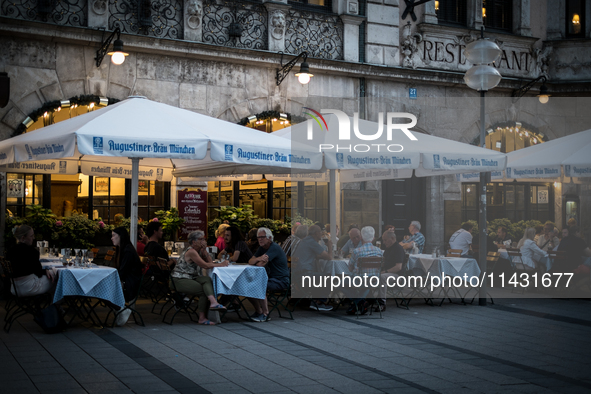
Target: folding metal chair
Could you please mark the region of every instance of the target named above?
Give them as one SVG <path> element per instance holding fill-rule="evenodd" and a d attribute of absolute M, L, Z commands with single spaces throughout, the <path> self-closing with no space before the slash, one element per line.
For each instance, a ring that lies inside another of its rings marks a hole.
<path fill-rule="evenodd" d="M 0 256 L 0 263 L 4 272 L 10 279 L 10 284 L 15 293 L 13 296 L 11 292 L 11 297 L 5 305 L 6 312 L 4 330 L 8 333 L 13 323 L 19 318 L 27 314 L 35 315 L 37 312 L 51 304 L 51 295 L 48 293 L 31 296 L 19 296 L 17 288 L 15 284 L 11 262 Z"/>
<path fill-rule="evenodd" d="M 462 253 L 462 250 L 460 249 L 449 249 L 447 252 L 446 257 L 461 257 Z"/>
<path fill-rule="evenodd" d="M 382 256 L 377 256 L 375 257 L 363 257 L 359 258 L 358 263 L 359 274 L 362 276 L 366 274 L 368 277 L 372 277 L 376 276 L 378 279 L 378 283 L 380 283 L 380 276 L 382 264 Z M 366 305 L 369 309 L 369 315 L 372 315 L 374 306 L 379 306 L 379 284 L 378 287 L 371 287 L 366 290 L 364 308 Z M 356 313 L 358 319 L 360 314 L 359 306 L 360 302 L 356 304 Z M 381 308 L 378 308 L 380 319 L 383 318 Z"/>

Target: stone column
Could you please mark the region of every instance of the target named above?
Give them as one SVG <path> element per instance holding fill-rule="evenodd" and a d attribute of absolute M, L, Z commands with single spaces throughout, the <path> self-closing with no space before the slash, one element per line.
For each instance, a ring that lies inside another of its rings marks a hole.
<path fill-rule="evenodd" d="M 480 30 L 483 25 L 482 8 L 483 4 L 482 0 L 473 0 L 467 2 L 467 25 L 468 27 L 476 30 Z"/>
<path fill-rule="evenodd" d="M 104 27 L 108 29 L 108 19 L 109 15 L 108 8 L 109 0 L 90 0 L 88 8 L 88 27 Z"/>
<path fill-rule="evenodd" d="M 366 62 L 372 64 L 377 64 L 391 66 L 399 66 L 400 62 L 399 49 L 399 33 L 400 11 L 398 5 L 398 1 L 386 1 L 385 4 L 368 3 L 367 13 Z"/>
<path fill-rule="evenodd" d="M 201 0 L 189 0 L 184 2 L 184 39 L 189 41 L 193 41 L 202 42 L 202 27 L 203 9 L 203 5 Z"/>
<path fill-rule="evenodd" d="M 283 1 L 277 2 L 264 2 L 268 12 L 268 50 L 272 52 L 281 52 L 285 50 L 286 19 L 288 15 L 288 12 L 291 6 L 287 5 L 287 0 Z"/>
<path fill-rule="evenodd" d="M 547 0 L 546 6 L 547 20 L 547 33 L 546 40 L 559 40 L 563 38 L 564 34 L 564 27 L 565 25 L 564 20 L 565 8 L 565 4 L 564 0 Z"/>
<path fill-rule="evenodd" d="M 430 1 L 424 4 L 424 14 L 423 19 L 424 23 L 437 24 L 438 20 L 435 8 L 435 3 L 434 1 Z"/>
<path fill-rule="evenodd" d="M 345 15 L 341 15 L 340 17 L 343 22 L 344 26 L 344 44 L 344 60 L 351 62 L 359 62 L 359 26 L 365 19 L 364 17 L 356 16 L 347 14 Z"/>
<path fill-rule="evenodd" d="M 531 37 L 530 15 L 531 7 L 530 0 L 520 0 L 513 3 L 513 33 L 523 36 Z"/>

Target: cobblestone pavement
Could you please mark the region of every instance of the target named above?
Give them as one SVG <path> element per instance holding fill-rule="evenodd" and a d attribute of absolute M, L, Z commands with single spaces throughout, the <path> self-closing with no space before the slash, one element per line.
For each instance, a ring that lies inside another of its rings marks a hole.
<path fill-rule="evenodd" d="M 344 310 L 322 313 L 302 309 L 295 312 L 295 320 L 282 319 L 274 315 L 272 321 L 264 323 L 243 322 L 233 318 L 218 327 L 201 326 L 189 321 L 186 316 L 178 316 L 172 326 L 160 322 L 160 317 L 150 313 L 151 305 L 146 302 L 139 306 L 146 321 L 146 328 L 131 323 L 112 329 L 100 329 L 78 325 L 61 334 L 47 335 L 27 315 L 15 323 L 10 333 L 0 332 L 0 393 L 51 393 L 233 393 L 416 393 L 589 393 L 591 389 L 591 320 L 589 300 L 569 300 L 499 299 L 495 305 L 486 307 L 445 303 L 440 307 L 424 305 L 415 299 L 408 310 L 398 309 L 391 300 L 383 319 L 353 317 L 345 315 Z"/>

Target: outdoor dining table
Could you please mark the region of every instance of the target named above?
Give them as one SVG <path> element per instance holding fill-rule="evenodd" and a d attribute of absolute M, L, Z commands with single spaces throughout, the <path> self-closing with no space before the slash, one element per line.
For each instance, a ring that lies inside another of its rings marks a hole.
<path fill-rule="evenodd" d="M 69 323 L 77 316 L 86 321 L 90 320 L 94 325 L 101 325 L 100 320 L 94 311 L 95 308 L 100 302 L 91 303 L 91 299 L 97 299 L 109 302 L 121 308 L 125 307 L 125 301 L 118 272 L 115 268 L 101 266 L 97 266 L 90 268 L 64 267 L 61 263 L 49 262 L 42 262 L 43 268 L 51 268 L 55 275 L 57 273 L 57 282 L 53 302 L 55 303 L 63 299 L 65 299 L 69 306 L 73 308 L 74 313 Z"/>
<path fill-rule="evenodd" d="M 240 306 L 242 310 L 247 311 L 244 306 L 240 297 L 245 297 L 259 299 L 265 299 L 268 279 L 267 273 L 265 268 L 251 265 L 234 264 L 226 267 L 218 267 L 208 270 L 208 274 L 212 279 L 215 297 L 221 294 L 232 296 L 232 302 L 237 302 Z M 209 318 L 217 322 L 221 322 L 218 311 L 210 311 Z M 248 314 L 243 318 L 240 313 L 240 310 L 236 310 L 238 317 L 244 320 L 248 320 Z M 227 314 L 224 312 L 221 317 Z"/>
<path fill-rule="evenodd" d="M 321 259 L 317 261 L 317 271 L 334 276 L 340 275 L 343 273 L 349 275 L 351 274 L 348 264 L 350 259 L 343 259 L 323 260 Z"/>
<path fill-rule="evenodd" d="M 475 276 L 477 277 L 480 275 L 481 271 L 476 260 L 472 258 L 445 257 L 445 256 L 436 257 L 426 254 L 410 254 L 408 262 L 408 270 L 411 271 L 416 268 L 426 274 L 428 273 L 432 276 L 442 277 L 443 275 L 455 277 L 458 276 L 463 277 L 465 273 L 469 277 Z"/>
<path fill-rule="evenodd" d="M 216 267 L 208 271 L 209 276 L 212 278 L 215 296 L 220 294 L 240 296 L 258 299 L 265 299 L 268 277 L 265 268 L 251 265 L 243 265 L 236 264 L 225 267 Z"/>

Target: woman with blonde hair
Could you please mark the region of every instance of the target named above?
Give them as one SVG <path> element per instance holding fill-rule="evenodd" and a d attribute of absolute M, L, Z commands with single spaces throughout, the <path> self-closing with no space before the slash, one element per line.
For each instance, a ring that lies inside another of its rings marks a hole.
<path fill-rule="evenodd" d="M 11 289 L 12 293 L 20 297 L 37 295 L 47 293 L 53 289 L 51 270 L 45 270 L 40 263 L 40 253 L 33 245 L 35 238 L 34 230 L 29 226 L 24 224 L 13 229 L 13 233 L 17 241 L 17 245 L 8 250 L 6 257 L 11 264 L 15 288 Z"/>
<path fill-rule="evenodd" d="M 539 267 L 542 271 L 547 272 L 550 266 L 549 261 L 548 254 L 538 247 L 538 246 L 534 241 L 536 231 L 535 228 L 530 227 L 525 230 L 524 235 L 517 246 L 520 250 L 521 256 L 521 260 L 528 270 L 534 270 Z"/>
<path fill-rule="evenodd" d="M 224 238 L 226 233 L 226 229 L 231 226 L 227 224 L 222 223 L 218 228 L 215 233 L 216 238 L 216 242 L 215 245 L 218 249 L 219 252 L 223 251 L 226 247 L 225 241 Z"/>
<path fill-rule="evenodd" d="M 172 271 L 170 280 L 174 282 L 174 286 L 178 292 L 199 297 L 198 310 L 199 324 L 208 325 L 214 325 L 216 324 L 207 319 L 206 315 L 208 302 L 210 310 L 227 310 L 224 306 L 218 303 L 215 297 L 212 280 L 207 274 L 202 273 L 202 270 L 228 266 L 228 262 L 214 264 L 208 254 L 199 253 L 207 247 L 204 231 L 198 230 L 188 234 L 188 241 L 189 245 L 181 254 L 173 271 Z"/>

